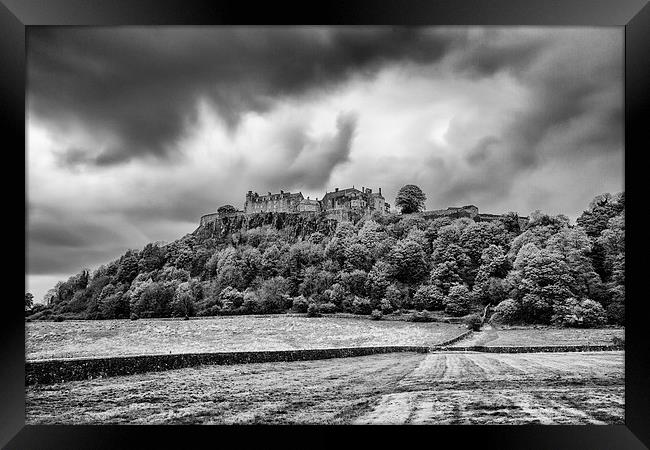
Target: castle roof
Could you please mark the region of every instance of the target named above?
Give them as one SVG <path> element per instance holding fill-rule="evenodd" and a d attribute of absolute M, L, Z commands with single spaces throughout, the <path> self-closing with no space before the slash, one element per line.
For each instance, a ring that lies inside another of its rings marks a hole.
<path fill-rule="evenodd" d="M 280 193 L 270 193 L 266 195 L 260 195 L 256 193 L 254 199 L 258 201 L 278 200 L 282 198 L 298 199 L 298 198 L 302 200 L 303 196 L 301 192 L 298 193 L 282 192 Z"/>

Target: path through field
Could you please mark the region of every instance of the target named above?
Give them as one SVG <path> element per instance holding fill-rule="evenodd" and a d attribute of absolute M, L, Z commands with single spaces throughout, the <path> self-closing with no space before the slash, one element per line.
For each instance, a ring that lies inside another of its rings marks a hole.
<path fill-rule="evenodd" d="M 623 423 L 624 413 L 623 352 L 563 353 L 530 353 L 518 354 L 465 352 L 429 353 L 414 370 L 396 383 L 392 392 L 382 395 L 370 410 L 358 417 L 354 422 L 364 424 L 389 424 L 402 423 L 425 424 L 516 424 L 531 423 L 554 424 L 602 424 Z"/>

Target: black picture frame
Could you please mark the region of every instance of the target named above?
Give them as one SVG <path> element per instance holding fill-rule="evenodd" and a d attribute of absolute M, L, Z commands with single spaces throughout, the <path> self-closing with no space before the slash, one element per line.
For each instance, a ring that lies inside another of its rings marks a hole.
<path fill-rule="evenodd" d="M 25 105 L 26 27 L 45 25 L 77 25 L 100 26 L 126 25 L 287 24 L 526 25 L 625 26 L 625 179 L 626 201 L 626 289 L 629 299 L 626 309 L 625 392 L 625 425 L 597 426 L 451 426 L 425 427 L 326 427 L 318 426 L 284 427 L 192 426 L 26 426 L 24 374 L 25 352 L 23 313 L 13 295 L 6 295 L 3 311 L 7 323 L 0 330 L 0 446 L 11 449 L 52 448 L 162 448 L 195 445 L 200 441 L 211 446 L 227 445 L 226 438 L 235 438 L 234 445 L 245 445 L 254 437 L 262 437 L 269 443 L 308 445 L 314 443 L 340 445 L 343 433 L 357 435 L 367 444 L 395 438 L 401 443 L 422 441 L 434 445 L 478 445 L 485 447 L 541 449 L 579 448 L 600 449 L 647 448 L 650 444 L 650 345 L 644 325 L 647 320 L 643 297 L 632 298 L 641 284 L 645 249 L 642 244 L 643 194 L 640 158 L 647 147 L 649 129 L 642 116 L 650 110 L 650 6 L 646 0 L 547 0 L 543 1 L 491 0 L 342 0 L 313 3 L 183 0 L 0 0 L 0 122 L 5 126 L 5 141 L 15 143 L 5 151 L 18 156 L 17 148 L 25 148 Z M 6 188 L 9 195 L 16 190 L 13 180 Z M 25 222 L 27 218 L 27 201 L 25 188 Z"/>

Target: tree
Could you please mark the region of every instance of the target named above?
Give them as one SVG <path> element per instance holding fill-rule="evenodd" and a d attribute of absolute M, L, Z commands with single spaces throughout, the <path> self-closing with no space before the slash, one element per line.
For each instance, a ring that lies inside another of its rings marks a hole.
<path fill-rule="evenodd" d="M 427 310 L 437 310 L 442 308 L 443 306 L 444 295 L 441 289 L 433 285 L 421 285 L 414 294 L 413 300 L 415 308 L 418 310 L 426 309 Z"/>
<path fill-rule="evenodd" d="M 358 269 L 366 271 L 371 269 L 372 263 L 372 256 L 366 247 L 361 244 L 357 243 L 350 246 L 345 249 L 346 269 L 351 270 Z"/>
<path fill-rule="evenodd" d="M 240 254 L 238 262 L 246 285 L 250 285 L 254 278 L 258 276 L 261 272 L 262 266 L 262 255 L 257 248 L 247 247 Z"/>
<path fill-rule="evenodd" d="M 507 232 L 512 234 L 516 236 L 516 235 L 520 234 L 521 230 L 521 226 L 520 226 L 518 213 L 512 211 L 505 214 L 499 218 L 500 221 L 503 225 Z"/>
<path fill-rule="evenodd" d="M 33 294 L 32 294 L 28 292 L 26 293 L 25 294 L 25 311 L 31 310 L 33 306 Z"/>
<path fill-rule="evenodd" d="M 284 278 L 279 276 L 268 280 L 264 281 L 258 292 L 257 312 L 264 313 L 271 313 L 280 312 L 292 305 L 289 296 L 290 287 L 288 281 Z"/>
<path fill-rule="evenodd" d="M 384 297 L 387 288 L 390 284 L 389 278 L 392 271 L 393 270 L 387 262 L 383 261 L 378 261 L 371 269 L 368 275 L 366 283 L 366 291 L 372 299 L 378 300 Z"/>
<path fill-rule="evenodd" d="M 345 272 L 341 274 L 341 284 L 350 292 L 355 295 L 361 296 L 365 296 L 366 294 L 365 288 L 367 280 L 367 273 L 362 270 L 355 270 L 351 272 Z"/>
<path fill-rule="evenodd" d="M 138 269 L 139 260 L 135 251 L 130 250 L 119 260 L 119 267 L 116 276 L 118 282 L 127 283 L 131 283 L 138 274 L 139 268 Z"/>
<path fill-rule="evenodd" d="M 385 296 L 385 300 L 387 300 L 393 309 L 397 310 L 402 308 L 408 301 L 408 297 L 407 293 L 394 284 L 390 284 L 386 289 Z"/>
<path fill-rule="evenodd" d="M 99 296 L 99 312 L 102 318 L 109 319 L 114 319 L 129 318 L 129 298 L 123 293 L 124 285 L 116 286 L 112 284 L 107 284 L 102 290 Z"/>
<path fill-rule="evenodd" d="M 179 284 L 175 291 L 173 300 L 171 304 L 171 311 L 173 316 L 180 317 L 189 317 L 195 315 L 195 301 L 196 299 L 189 282 L 184 282 Z"/>
<path fill-rule="evenodd" d="M 153 282 L 144 289 L 136 302 L 132 306 L 131 310 L 136 313 L 139 317 L 168 317 L 170 313 L 170 305 L 173 300 L 175 292 L 175 285 L 171 282 L 167 282 L 163 283 Z"/>
<path fill-rule="evenodd" d="M 140 272 L 150 272 L 156 270 L 161 269 L 165 262 L 165 252 L 159 245 L 148 243 L 140 253 L 140 259 L 138 263 L 138 268 Z"/>
<path fill-rule="evenodd" d="M 244 294 L 238 290 L 231 287 L 227 287 L 221 291 L 219 295 L 219 300 L 215 302 L 214 301 L 215 305 L 221 304 L 224 309 L 230 310 L 234 310 L 242 306 L 244 298 Z"/>
<path fill-rule="evenodd" d="M 495 308 L 495 312 L 490 320 L 495 322 L 509 324 L 514 323 L 520 320 L 521 312 L 519 303 L 512 299 L 506 299 L 498 304 Z"/>
<path fill-rule="evenodd" d="M 377 259 L 383 256 L 386 252 L 390 250 L 394 240 L 390 238 L 384 227 L 374 220 L 366 220 L 363 224 L 358 233 L 359 242 L 368 249 L 374 259 Z"/>
<path fill-rule="evenodd" d="M 418 186 L 414 185 L 406 185 L 399 189 L 395 202 L 395 205 L 400 208 L 403 214 L 418 212 L 424 209 L 424 205 L 426 200 L 426 196 Z"/>
<path fill-rule="evenodd" d="M 466 269 L 465 280 L 469 286 L 473 286 L 475 277 L 479 268 L 483 251 L 492 245 L 501 248 L 507 246 L 508 240 L 508 235 L 504 227 L 498 222 L 481 222 L 468 225 L 462 231 L 459 240 L 459 245 L 467 256 L 469 264 L 466 265 Z"/>
<path fill-rule="evenodd" d="M 302 283 L 299 286 L 299 293 L 305 297 L 316 296 L 320 296 L 334 284 L 334 274 L 323 270 L 320 270 L 316 267 L 309 267 L 305 270 Z"/>
<path fill-rule="evenodd" d="M 449 294 L 444 300 L 445 313 L 446 312 L 455 316 L 461 316 L 467 314 L 470 309 L 470 292 L 464 284 L 454 284 L 449 290 Z"/>
<path fill-rule="evenodd" d="M 221 206 L 217 209 L 217 213 L 221 215 L 228 214 L 232 214 L 237 212 L 236 208 L 231 205 L 228 204 Z"/>
<path fill-rule="evenodd" d="M 584 211 L 582 215 L 575 220 L 580 226 L 584 228 L 586 232 L 590 237 L 597 238 L 608 225 L 608 221 L 612 218 L 620 214 L 624 209 L 624 192 L 613 196 L 609 192 L 601 195 L 596 196 L 591 202 L 588 209 Z"/>
<path fill-rule="evenodd" d="M 410 284 L 414 284 L 419 282 L 427 275 L 429 268 L 425 251 L 417 241 L 410 239 L 405 239 L 397 242 L 387 255 L 388 261 L 393 269 L 393 277 L 398 281 Z"/>
<path fill-rule="evenodd" d="M 462 283 L 462 279 L 459 273 L 460 271 L 456 262 L 454 261 L 446 261 L 439 264 L 435 265 L 431 272 L 430 279 L 430 283 L 440 288 L 444 294 L 448 292 L 452 285 L 458 283 Z"/>

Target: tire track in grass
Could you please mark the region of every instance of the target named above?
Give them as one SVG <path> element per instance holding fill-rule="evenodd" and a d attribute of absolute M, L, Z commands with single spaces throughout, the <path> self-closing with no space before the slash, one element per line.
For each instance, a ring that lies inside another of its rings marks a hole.
<path fill-rule="evenodd" d="M 340 418 L 346 417 L 348 422 L 355 422 L 359 420 L 363 422 L 365 416 L 370 415 L 383 404 L 392 400 L 388 396 L 395 392 L 404 379 L 407 377 L 425 361 L 426 357 L 424 354 L 418 354 L 412 359 L 418 363 L 410 364 L 405 368 L 402 360 L 396 360 L 394 364 L 384 370 L 384 372 L 396 369 L 402 373 L 396 379 L 392 379 L 384 384 L 376 386 L 370 394 L 372 397 L 361 406 L 348 407 L 345 411 L 341 411 Z M 378 379 L 383 378 L 371 373 L 372 377 Z"/>
<path fill-rule="evenodd" d="M 509 381 L 515 379 L 519 380 L 531 377 L 527 372 L 512 366 L 503 361 L 504 355 L 496 353 L 492 354 L 486 353 L 482 354 L 476 354 L 475 357 L 474 362 L 482 368 L 486 373 L 490 374 L 490 381 L 502 380 Z"/>
<path fill-rule="evenodd" d="M 576 408 L 568 401 L 561 402 L 554 399 L 555 395 L 549 395 L 549 392 L 538 390 L 531 393 L 537 402 L 544 405 L 551 411 L 552 420 L 557 423 L 568 424 L 585 423 L 595 425 L 606 425 L 607 423 L 601 420 L 595 418 L 583 410 Z"/>
<path fill-rule="evenodd" d="M 623 355 L 619 358 L 612 358 L 611 356 L 605 361 L 599 361 L 590 354 L 563 354 L 553 357 L 548 354 L 539 354 L 538 359 L 548 367 L 564 372 L 566 377 L 579 378 L 583 380 L 592 379 L 609 379 L 619 377 L 623 367 Z"/>
<path fill-rule="evenodd" d="M 414 370 L 407 374 L 397 383 L 396 388 L 402 391 L 414 390 L 413 387 L 420 389 L 427 385 L 434 385 L 443 378 L 447 370 L 447 358 L 445 354 L 431 353 L 426 355 L 420 363 Z"/>
<path fill-rule="evenodd" d="M 377 397 L 376 401 L 365 413 L 358 416 L 354 423 L 410 423 L 415 413 L 415 406 L 419 400 L 418 394 L 422 388 L 423 379 L 432 382 L 436 379 L 438 374 L 443 375 L 447 369 L 447 360 L 446 355 L 431 353 L 425 355 L 415 368 L 406 373 L 394 383 L 385 385 L 386 393 Z M 412 388 L 417 386 L 419 390 L 414 392 Z"/>
<path fill-rule="evenodd" d="M 593 391 L 592 389 L 586 388 L 571 391 L 562 398 L 567 404 L 576 409 L 587 412 L 594 419 L 608 424 L 617 423 L 623 423 L 624 419 L 624 386 L 612 387 L 606 390 Z"/>

